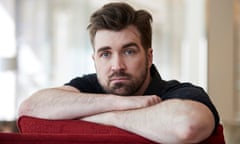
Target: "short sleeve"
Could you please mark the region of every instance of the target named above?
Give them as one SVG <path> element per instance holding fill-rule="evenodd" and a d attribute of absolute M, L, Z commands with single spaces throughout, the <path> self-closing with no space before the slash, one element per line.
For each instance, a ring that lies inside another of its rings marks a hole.
<path fill-rule="evenodd" d="M 73 79 L 69 82 L 64 85 L 66 85 L 71 86 L 76 88 L 80 91 L 82 92 L 95 93 L 104 93 L 104 92 L 101 87 L 97 79 L 96 74 L 88 74 L 90 75 L 86 75 L 82 77 L 77 77 Z"/>

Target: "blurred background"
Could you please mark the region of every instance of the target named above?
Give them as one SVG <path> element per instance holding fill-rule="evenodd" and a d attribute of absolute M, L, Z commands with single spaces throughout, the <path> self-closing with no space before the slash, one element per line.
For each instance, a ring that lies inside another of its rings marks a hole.
<path fill-rule="evenodd" d="M 153 38 L 154 62 L 158 68 L 163 78 L 167 80 L 172 79 L 191 82 L 204 88 L 209 94 L 220 114 L 221 118 L 221 122 L 224 126 L 225 137 L 228 144 L 240 144 L 240 77 L 239 79 L 240 70 L 239 66 L 240 62 L 240 37 L 239 37 L 240 4 L 240 0 L 139 0 L 0 0 L 0 132 L 6 132 L 17 131 L 15 122 L 17 118 L 17 112 L 20 103 L 34 92 L 39 89 L 50 87 L 60 86 L 77 76 L 95 72 L 93 62 L 91 58 L 92 50 L 86 28 L 88 24 L 91 13 L 106 3 L 111 2 L 123 1 L 129 3 L 137 9 L 147 9 L 153 16 Z"/>

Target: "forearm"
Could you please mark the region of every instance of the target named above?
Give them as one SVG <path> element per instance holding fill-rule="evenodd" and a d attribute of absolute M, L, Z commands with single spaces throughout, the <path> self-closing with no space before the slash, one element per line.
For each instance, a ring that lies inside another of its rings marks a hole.
<path fill-rule="evenodd" d="M 135 109 L 145 107 L 156 104 L 156 103 L 160 102 L 160 98 L 156 96 L 147 96 L 149 97 L 137 96 L 125 97 L 108 94 L 100 94 L 80 93 L 77 89 L 67 86 L 63 86 L 65 87 L 47 89 L 41 90 L 35 93 L 27 99 L 22 103 L 19 109 L 19 116 L 24 115 L 49 119 L 74 119 L 106 112 L 110 111 Z"/>
<path fill-rule="evenodd" d="M 41 90 L 35 93 L 27 99 L 22 103 L 19 109 L 19 115 L 26 115 L 50 119 L 73 119 L 78 118 L 84 116 L 96 114 L 102 112 L 106 112 L 115 109 L 113 104 L 111 103 L 114 99 L 112 95 L 102 95 L 90 94 L 82 93 L 73 89 L 49 88 L 51 89 L 47 89 Z"/>
<path fill-rule="evenodd" d="M 113 112 L 111 113 L 107 113 L 85 118 L 84 120 L 105 124 L 109 124 L 132 132 L 154 141 L 161 143 L 196 143 L 208 137 L 211 133 L 214 127 L 214 120 L 212 115 L 208 108 L 201 104 L 192 101 L 172 100 L 168 100 L 156 105 L 145 108 L 134 110 Z"/>

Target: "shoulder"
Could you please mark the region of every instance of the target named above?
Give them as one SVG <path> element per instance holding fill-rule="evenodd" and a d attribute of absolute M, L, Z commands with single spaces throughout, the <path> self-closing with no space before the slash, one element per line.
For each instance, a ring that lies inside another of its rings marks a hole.
<path fill-rule="evenodd" d="M 83 92 L 96 92 L 94 93 L 102 92 L 102 89 L 98 81 L 97 76 L 95 73 L 93 74 L 91 74 L 85 75 L 81 77 L 77 77 L 73 79 L 69 82 L 64 85 L 67 85 L 72 86 Z"/>
<path fill-rule="evenodd" d="M 85 76 L 73 78 L 70 82 L 69 82 L 64 85 L 77 84 L 81 84 L 82 82 L 87 83 L 93 83 L 97 81 L 97 77 L 96 74 L 90 74 L 86 75 L 83 75 Z"/>
<path fill-rule="evenodd" d="M 186 99 L 193 98 L 193 97 L 196 98 L 209 97 L 203 88 L 192 84 L 193 83 L 188 83 L 184 82 L 182 83 L 176 80 L 173 80 L 169 81 L 164 81 L 164 89 L 162 94 L 164 99 L 173 98 L 188 98 Z"/>
<path fill-rule="evenodd" d="M 162 79 L 159 73 L 154 65 L 152 65 L 151 70 L 151 74 L 152 80 L 147 89 L 145 93 L 146 94 L 156 94 L 160 96 L 163 100 L 165 99 L 176 98 L 187 99 L 191 99 L 195 100 L 201 96 L 200 98 L 204 97 L 207 98 L 208 96 L 204 89 L 198 86 L 196 86 L 190 83 L 186 83 L 180 82 L 176 80 L 171 80 L 167 81 Z"/>

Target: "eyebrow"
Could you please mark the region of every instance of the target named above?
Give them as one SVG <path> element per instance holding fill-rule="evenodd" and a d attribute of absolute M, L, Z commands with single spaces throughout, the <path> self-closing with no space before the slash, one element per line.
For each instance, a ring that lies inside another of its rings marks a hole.
<path fill-rule="evenodd" d="M 107 47 L 102 47 L 97 50 L 97 54 L 98 53 L 102 51 L 105 51 L 111 49 L 110 47 L 106 46 Z"/>
<path fill-rule="evenodd" d="M 124 45 L 123 44 L 123 48 L 127 48 L 133 46 L 137 48 L 139 48 L 139 47 L 136 43 L 130 42 L 132 43 L 128 43 Z"/>
<path fill-rule="evenodd" d="M 138 50 L 139 48 L 139 46 L 135 43 L 131 42 L 129 43 L 128 43 L 122 46 L 122 48 L 127 48 L 133 46 L 137 48 Z M 103 47 L 102 47 L 97 50 L 97 53 L 99 53 L 103 51 L 105 51 L 111 49 L 111 47 L 107 46 Z"/>

